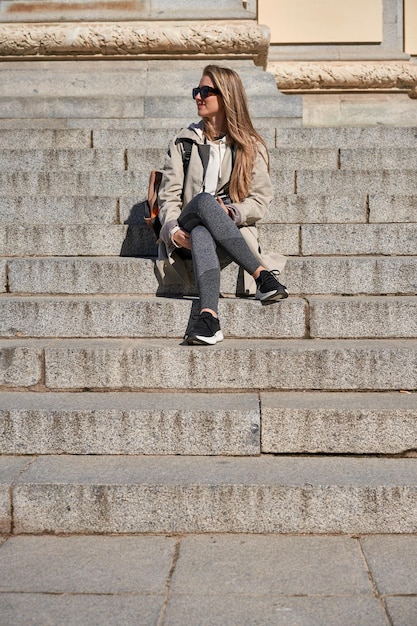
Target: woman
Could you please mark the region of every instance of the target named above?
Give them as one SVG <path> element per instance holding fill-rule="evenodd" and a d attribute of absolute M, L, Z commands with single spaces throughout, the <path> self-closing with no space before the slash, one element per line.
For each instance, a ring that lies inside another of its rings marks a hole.
<path fill-rule="evenodd" d="M 180 266 L 186 258 L 192 258 L 200 301 L 199 316 L 186 335 L 186 343 L 211 345 L 223 339 L 218 316 L 218 304 L 220 285 L 220 266 L 226 262 L 234 261 L 256 280 L 256 297 L 265 305 L 287 297 L 289 292 L 276 278 L 277 271 L 268 271 L 262 263 L 256 231 L 256 222 L 263 217 L 272 199 L 272 188 L 269 176 L 269 159 L 265 143 L 255 130 L 249 115 L 246 96 L 240 77 L 231 69 L 209 64 L 204 70 L 199 85 L 192 92 L 201 121 L 183 130 L 171 141 L 166 159 L 158 198 L 159 216 L 162 226 L 160 237 L 160 267 L 164 276 L 175 270 L 180 276 L 185 273 Z"/>

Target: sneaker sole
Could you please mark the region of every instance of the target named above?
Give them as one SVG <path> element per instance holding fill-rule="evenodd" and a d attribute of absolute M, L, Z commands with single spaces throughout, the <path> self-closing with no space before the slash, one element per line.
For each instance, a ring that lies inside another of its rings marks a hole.
<path fill-rule="evenodd" d="M 222 341 L 224 338 L 222 331 L 221 330 L 216 332 L 213 336 L 209 337 L 201 336 L 195 336 L 191 337 L 189 335 L 186 341 L 188 345 L 214 345 L 218 342 Z"/>
<path fill-rule="evenodd" d="M 270 304 L 274 302 L 280 300 L 285 299 L 289 296 L 288 291 L 284 291 L 286 292 L 270 292 L 267 294 L 263 294 L 260 297 L 257 293 L 256 295 L 256 299 L 260 300 L 261 304 L 265 305 Z"/>

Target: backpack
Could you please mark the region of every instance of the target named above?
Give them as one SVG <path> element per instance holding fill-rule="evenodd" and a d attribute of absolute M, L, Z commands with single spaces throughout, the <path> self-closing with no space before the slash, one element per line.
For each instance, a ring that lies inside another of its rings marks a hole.
<path fill-rule="evenodd" d="M 152 231 L 157 241 L 159 239 L 161 224 L 159 217 L 158 194 L 163 172 L 160 170 L 152 170 L 150 173 L 148 188 L 148 196 L 145 205 L 145 214 L 144 219 L 148 226 Z M 178 138 L 175 143 L 183 143 L 184 148 L 183 159 L 184 180 L 186 176 L 191 155 L 192 146 L 194 142 L 194 140 L 186 138 Z"/>

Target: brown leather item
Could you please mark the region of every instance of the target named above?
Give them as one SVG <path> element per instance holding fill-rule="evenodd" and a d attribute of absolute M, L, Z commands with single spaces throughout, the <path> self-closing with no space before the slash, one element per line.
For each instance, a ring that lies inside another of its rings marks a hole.
<path fill-rule="evenodd" d="M 158 199 L 158 192 L 162 177 L 162 172 L 159 170 L 152 170 L 149 177 L 148 194 L 147 202 L 148 206 L 148 215 L 144 218 L 149 227 L 154 233 L 157 239 L 159 236 L 161 226 L 158 215 L 159 213 L 159 209 L 157 201 Z"/>

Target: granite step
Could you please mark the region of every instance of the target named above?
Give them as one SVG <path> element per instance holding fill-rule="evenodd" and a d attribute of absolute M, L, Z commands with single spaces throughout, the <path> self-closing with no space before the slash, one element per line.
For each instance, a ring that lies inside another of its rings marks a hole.
<path fill-rule="evenodd" d="M 290 146 L 303 148 L 310 147 L 319 148 L 336 146 L 342 149 L 373 148 L 417 148 L 417 129 L 413 127 L 347 127 L 336 126 L 332 127 L 276 128 L 276 148 Z"/>
<path fill-rule="evenodd" d="M 415 482 L 417 459 L 253 457 L 239 458 L 222 457 L 112 456 L 74 456 L 53 455 L 38 457 L 0 457 L 2 471 L 1 510 L 1 531 L 16 534 L 64 533 L 81 534 L 183 533 L 188 532 L 213 533 L 227 532 L 246 533 L 411 533 L 415 531 L 417 520 L 417 503 Z"/>
<path fill-rule="evenodd" d="M 0 225 L 0 256 L 35 256 L 39 257 L 50 256 L 157 256 L 158 248 L 154 236 L 142 218 L 142 224 L 76 224 L 66 225 L 62 224 L 18 225 Z M 299 228 L 297 224 L 259 225 L 259 236 L 261 245 L 268 250 L 275 249 L 286 255 L 299 255 Z M 392 226 L 394 243 L 381 241 L 382 254 L 398 241 L 402 241 L 403 247 L 398 253 L 409 254 L 415 251 L 409 242 L 413 237 L 413 231 L 417 230 L 417 225 L 400 225 Z M 137 205 L 132 205 L 131 214 L 141 210 Z M 344 243 L 339 241 L 335 245 L 341 247 Z M 378 228 L 370 226 L 371 231 Z M 341 238 L 345 233 L 342 228 Z M 362 246 L 365 232 L 361 239 Z M 350 252 L 355 255 L 355 248 Z M 142 205 L 142 215 L 145 207 Z"/>
<path fill-rule="evenodd" d="M 83 337 L 87 338 L 124 337 L 159 337 L 182 338 L 192 309 L 197 313 L 198 303 L 197 299 L 125 296 L 66 297 L 18 296 L 0 295 L 0 337 Z M 304 338 L 307 332 L 307 302 L 300 298 L 290 297 L 285 303 L 264 307 L 253 299 L 221 298 L 219 308 L 223 331 L 228 337 L 267 338 Z M 404 302 L 405 316 L 411 311 Z"/>
<path fill-rule="evenodd" d="M 166 147 L 123 148 L 119 146 L 112 149 L 103 147 L 25 149 L 21 148 L 1 148 L 0 153 L 0 166 L 3 171 L 22 170 L 45 171 L 58 168 L 81 171 L 86 170 L 119 169 L 148 169 L 162 166 L 166 152 Z M 271 169 L 290 169 L 301 170 L 305 169 L 380 170 L 417 169 L 417 147 L 393 148 L 322 148 L 307 147 L 303 148 L 287 146 L 278 148 L 271 147 L 269 151 L 270 155 Z M 95 138 L 93 130 L 93 143 Z"/>
<path fill-rule="evenodd" d="M 66 391 L 97 390 L 106 391 L 159 390 L 227 392 L 255 390 L 310 391 L 384 391 L 415 390 L 417 386 L 417 339 L 228 339 L 209 348 L 205 346 L 183 346 L 178 338 L 68 339 L 2 339 L 0 343 L 0 388 L 11 391 L 23 389 Z"/>
<path fill-rule="evenodd" d="M 0 392 L 0 427 L 3 434 L 0 443 L 0 455 L 43 455 L 60 454 L 83 455 L 215 455 L 249 456 L 262 454 L 299 455 L 311 454 L 415 456 L 417 448 L 417 408 L 414 393 L 384 392 L 280 392 L 208 393 L 138 392 L 76 392 Z"/>
<path fill-rule="evenodd" d="M 6 196 L 39 195 L 66 196 L 71 190 L 74 195 L 109 196 L 133 196 L 139 199 L 147 195 L 149 172 L 150 167 L 140 170 L 121 170 L 109 169 L 105 171 L 73 171 L 69 170 L 27 171 L 20 170 L 0 172 L 1 195 Z M 271 170 L 271 181 L 275 190 L 282 194 L 321 195 L 329 193 L 345 196 L 351 194 L 353 189 L 358 189 L 361 193 L 395 195 L 417 195 L 417 178 L 415 169 L 393 170 L 334 170 L 324 169 L 312 170 L 304 169 L 296 170 Z"/>
<path fill-rule="evenodd" d="M 260 454 L 260 409 L 258 393 L 231 394 L 151 393 L 138 392 L 134 393 L 26 393 L 0 392 L 0 429 L 3 434 L 0 443 L 0 455 L 29 455 L 60 454 L 83 455 L 217 455 L 249 456 Z"/>
<path fill-rule="evenodd" d="M 341 194 L 330 193 L 304 194 L 285 193 L 275 190 L 275 197 L 262 223 L 301 224 L 315 223 L 320 224 L 367 223 L 369 218 L 369 223 L 417 223 L 417 195 L 378 194 L 367 194 L 366 192 Z M 75 195 L 28 195 L 22 194 L 10 196 L 0 195 L 0 224 L 21 225 L 52 224 L 114 224 L 118 223 L 143 224 L 143 208 L 141 204 L 147 194 L 143 191 L 135 195 L 120 197 L 112 193 L 108 196 Z"/>
<path fill-rule="evenodd" d="M 5 294 L 0 297 L 0 336 L 6 338 L 46 338 L 50 337 L 73 338 L 173 337 L 181 338 L 184 334 L 190 312 L 198 309 L 198 300 L 189 298 L 130 296 L 17 296 Z M 417 338 L 417 296 L 308 297 L 302 298 L 291 296 L 287 301 L 268 307 L 263 307 L 253 299 L 222 298 L 218 306 L 223 332 L 227 338 L 301 338 L 310 337 L 315 339 L 400 338 Z"/>
<path fill-rule="evenodd" d="M 161 287 L 155 273 L 154 260 L 149 258 L 117 257 L 47 257 L 43 258 L 16 258 L 0 259 L 0 276 L 4 277 L 0 284 L 0 290 L 14 294 L 140 294 L 158 295 L 182 292 L 180 285 L 171 289 Z M 289 257 L 285 269 L 282 273 L 282 282 L 288 286 L 289 292 L 293 295 L 415 295 L 417 288 L 417 256 L 372 256 L 324 257 Z M 221 291 L 226 294 L 234 294 L 236 289 L 236 267 L 232 264 L 221 272 Z M 196 293 L 192 284 L 185 292 L 189 294 Z"/>
<path fill-rule="evenodd" d="M 108 196 L 70 195 L 53 196 L 49 195 L 28 195 L 22 194 L 11 196 L 0 195 L 0 225 L 25 225 L 48 224 L 52 225 L 91 224 L 143 224 L 143 207 L 141 203 L 145 198 L 146 193 L 137 191 L 136 195 L 120 197 L 114 194 Z M 416 196 L 391 196 L 375 195 L 368 198 L 366 193 L 351 195 L 321 195 L 283 194 L 276 190 L 274 199 L 262 223 L 366 223 L 368 214 L 368 207 L 373 222 L 416 222 Z"/>

